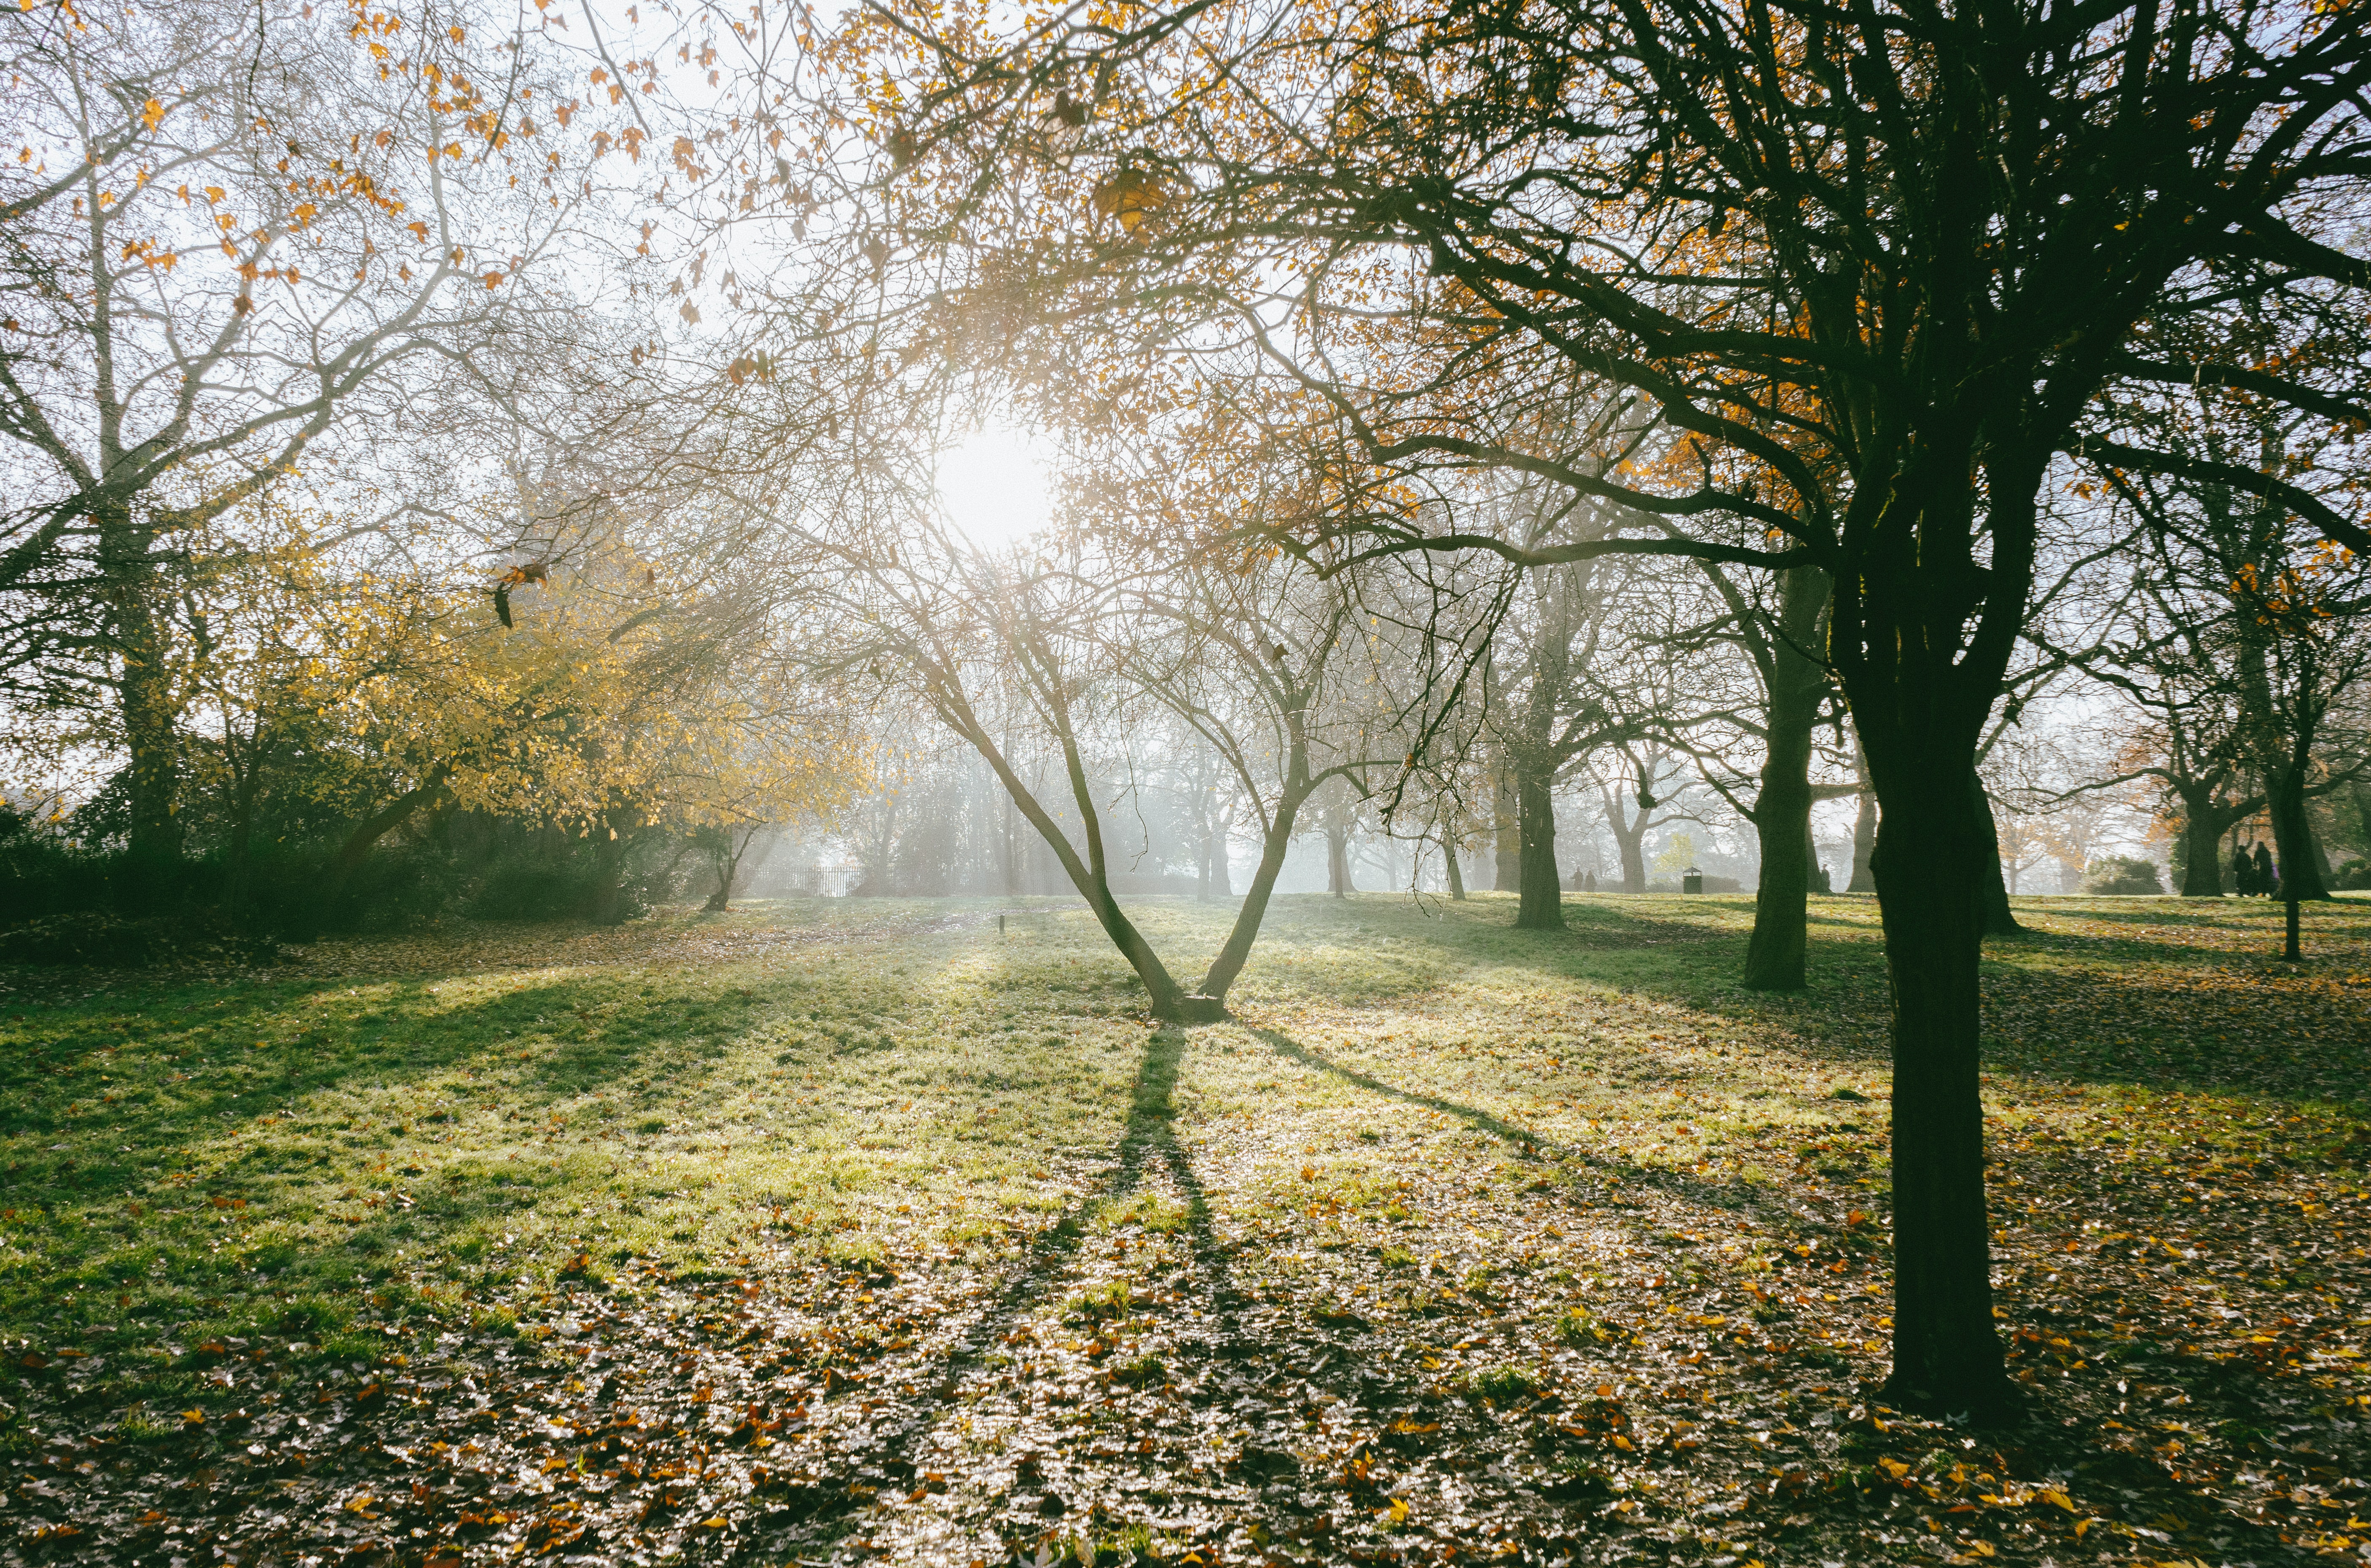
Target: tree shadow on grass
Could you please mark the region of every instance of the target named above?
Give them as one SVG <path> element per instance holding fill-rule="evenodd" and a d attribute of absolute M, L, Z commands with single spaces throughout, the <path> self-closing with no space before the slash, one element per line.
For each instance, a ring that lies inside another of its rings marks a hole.
<path fill-rule="evenodd" d="M 1000 1285 L 948 1343 L 934 1351 L 935 1366 L 905 1408 L 872 1412 L 862 1444 L 840 1462 L 851 1468 L 866 1462 L 911 1464 L 928 1449 L 931 1434 L 964 1408 L 982 1379 L 991 1374 L 989 1360 L 1025 1320 L 1045 1309 L 1064 1286 L 1064 1274 L 1081 1254 L 1094 1214 L 1140 1190 L 1154 1172 L 1165 1177 L 1183 1198 L 1194 1286 L 1190 1294 L 1215 1329 L 1179 1337 L 1207 1355 L 1239 1358 L 1257 1353 L 1242 1328 L 1246 1303 L 1234 1281 L 1227 1245 L 1217 1233 L 1207 1192 L 1174 1132 L 1174 1087 L 1189 1035 L 1173 1025 L 1149 1036 L 1132 1088 L 1129 1111 L 1107 1171 L 1084 1193 L 1078 1209 L 1032 1237 Z M 753 1537 L 737 1557 L 770 1561 L 803 1531 L 822 1525 L 844 1534 L 865 1503 L 835 1493 L 827 1504 L 801 1511 L 787 1533 Z"/>
<path fill-rule="evenodd" d="M 1586 1168 L 1608 1183 L 1607 1204 L 1620 1205 L 1619 1186 L 1632 1182 L 1707 1208 L 1752 1213 L 1765 1221 L 1793 1228 L 1802 1223 L 1800 1212 L 1767 1192 L 1745 1182 L 1706 1182 L 1682 1171 L 1611 1158 L 1552 1136 L 1515 1124 L 1481 1109 L 1439 1096 L 1396 1087 L 1355 1067 L 1339 1063 L 1273 1029 L 1253 1028 L 1246 1032 L 1289 1061 L 1332 1076 L 1381 1097 L 1453 1117 L 1507 1145 L 1519 1158 L 1532 1161 L 1549 1160 Z"/>
<path fill-rule="evenodd" d="M 1172 1025 L 1150 1035 L 1131 1091 L 1130 1108 L 1109 1172 L 1086 1193 L 1080 1210 L 1035 1236 L 1004 1285 L 944 1355 L 936 1391 L 941 1401 L 954 1399 L 961 1381 L 1020 1320 L 1040 1308 L 1058 1284 L 1061 1268 L 1081 1246 L 1093 1211 L 1140 1189 L 1149 1169 L 1159 1169 L 1185 1197 L 1188 1236 L 1197 1271 L 1209 1275 L 1208 1297 L 1217 1318 L 1232 1327 L 1240 1317 L 1243 1299 L 1233 1285 L 1225 1245 L 1216 1235 L 1207 1193 L 1174 1133 L 1174 1090 L 1188 1034 Z"/>
<path fill-rule="evenodd" d="M 2338 964 L 2295 981 L 2277 970 L 2260 985 L 2246 955 L 2215 947 L 2037 929 L 2005 945 L 1988 945 L 1983 972 L 1988 1067 L 2056 1083 L 2201 1089 L 2285 1099 L 2371 1101 L 2371 1066 L 2349 1044 L 2371 1029 L 2371 994 L 2327 984 Z M 1648 913 L 1590 906 L 1593 931 L 1615 933 L 1616 940 L 1592 940 L 1568 933 L 1521 933 L 1475 917 L 1434 927 L 1437 940 L 1479 963 L 1511 965 L 1680 1004 L 1743 1032 L 1771 1031 L 1787 1051 L 1812 1062 L 1865 1070 L 1886 1060 L 1889 999 L 1882 958 L 1874 941 L 1813 940 L 1805 990 L 1781 994 L 1746 993 L 1735 981 L 1745 933 L 1696 929 L 1703 940 L 1660 940 L 1652 934 L 1674 924 Z M 2083 955 L 2085 967 L 2061 971 L 2031 960 L 2060 952 Z M 2101 974 L 2091 967 L 2100 956 L 2121 959 L 2129 966 Z M 2229 983 L 2197 985 L 2209 973 Z M 2177 922 L 2151 917 L 2156 929 Z"/>

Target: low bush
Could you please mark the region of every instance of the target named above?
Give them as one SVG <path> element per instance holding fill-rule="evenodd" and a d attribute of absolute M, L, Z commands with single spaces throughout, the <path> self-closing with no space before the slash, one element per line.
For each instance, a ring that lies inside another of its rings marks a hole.
<path fill-rule="evenodd" d="M 0 962 L 31 964 L 134 965 L 153 963 L 174 956 L 183 947 L 182 940 L 168 922 L 152 919 L 132 920 L 102 911 L 84 911 L 47 916 L 0 932 Z"/>
<path fill-rule="evenodd" d="M 2134 857 L 2113 856 L 2095 859 L 2087 870 L 2082 883 L 2082 893 L 2092 895 L 2164 894 L 2166 891 L 2156 863 Z"/>

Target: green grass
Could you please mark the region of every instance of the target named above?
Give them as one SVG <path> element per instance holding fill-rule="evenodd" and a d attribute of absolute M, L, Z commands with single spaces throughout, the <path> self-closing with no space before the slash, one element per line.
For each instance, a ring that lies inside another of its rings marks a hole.
<path fill-rule="evenodd" d="M 783 1250 L 854 1269 L 929 1252 L 986 1269 L 1017 1261 L 1142 1115 L 1165 1118 L 1186 1153 L 1227 1148 L 1232 1202 L 1317 1216 L 1318 1246 L 1358 1246 L 1375 1277 L 1345 1314 L 1424 1280 L 1487 1294 L 1532 1286 L 1475 1274 L 1412 1229 L 1578 1179 L 1532 1154 L 1583 1151 L 1613 1183 L 1660 1171 L 1742 1194 L 1805 1182 L 1848 1197 L 1885 1186 L 1882 1106 L 1834 1097 L 1885 1094 L 1883 964 L 1869 900 L 1815 899 L 1811 986 L 1798 997 L 1754 997 L 1735 986 L 1750 900 L 1574 898 L 1567 935 L 1514 932 L 1505 898 L 1454 905 L 1371 895 L 1281 900 L 1234 999 L 1239 1020 L 1197 1031 L 1160 1066 L 1139 988 L 1081 911 L 1049 904 L 996 931 L 989 904 L 781 903 L 723 917 L 666 917 L 610 932 L 530 928 L 321 946 L 270 975 L 122 977 L 16 970 L 0 1006 L 0 1331 L 19 1352 L 97 1361 L 88 1402 L 167 1408 L 198 1397 L 229 1339 L 270 1335 L 344 1360 L 405 1326 L 465 1313 L 500 1320 L 559 1283 L 737 1272 Z M 2020 901 L 2040 934 L 1990 949 L 1992 1096 L 2005 1133 L 2049 1133 L 2158 1159 L 2202 1147 L 2226 1160 L 2359 1147 L 2365 1098 L 2362 1053 L 2296 1052 L 2296 1041 L 2368 1038 L 2371 912 L 2356 903 L 2308 913 L 2317 964 L 2297 977 L 2275 963 L 2276 911 L 2165 900 Z M 1152 900 L 1141 916 L 1175 968 L 1191 969 L 1224 935 L 1221 910 Z M 1084 1216 L 1092 1227 L 1173 1239 L 1197 1223 L 1188 1205 L 1143 1194 Z M 1126 1295 L 1078 1306 L 1086 1320 L 1125 1316 Z M 1706 1265 L 1751 1272 L 1752 1253 L 1729 1243 Z M 1586 1274 L 1556 1246 L 1528 1267 Z M 1567 1343 L 1598 1337 L 1584 1312 Z"/>

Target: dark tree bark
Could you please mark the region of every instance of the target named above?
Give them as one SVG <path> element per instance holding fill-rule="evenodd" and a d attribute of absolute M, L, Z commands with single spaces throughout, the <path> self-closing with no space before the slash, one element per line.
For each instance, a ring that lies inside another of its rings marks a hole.
<path fill-rule="evenodd" d="M 1742 985 L 1752 990 L 1792 990 L 1804 986 L 1807 942 L 1807 899 L 1813 868 L 1810 824 L 1813 795 L 1809 778 L 1814 731 L 1826 688 L 1825 670 L 1812 655 L 1828 595 L 1825 575 L 1804 567 L 1781 574 L 1778 624 L 1766 645 L 1765 663 L 1765 761 L 1752 814 L 1759 842 L 1760 861 L 1754 924 L 1746 957 Z"/>
<path fill-rule="evenodd" d="M 621 923 L 625 917 L 623 882 L 627 856 L 640 831 L 632 829 L 621 833 L 611 827 L 604 831 L 596 830 L 595 849 L 597 875 L 584 909 L 584 917 L 596 925 L 608 926 Z"/>
<path fill-rule="evenodd" d="M 2280 883 L 2279 896 L 2284 900 L 2326 900 L 2331 897 L 2322 866 L 2322 859 L 2306 809 L 2310 765 L 2305 744 L 2296 745 L 2282 765 L 2272 770 L 2267 781 L 2267 803 L 2272 823 Z"/>
<path fill-rule="evenodd" d="M 179 704 L 168 667 L 168 633 L 154 605 L 156 569 L 148 558 L 150 535 L 123 517 L 101 518 L 102 568 L 107 576 L 108 633 L 119 663 L 116 683 L 117 708 L 128 753 L 129 856 L 139 863 L 167 862 L 179 859 L 184 838 L 179 814 Z"/>
<path fill-rule="evenodd" d="M 1948 755 L 1933 767 L 1880 780 L 1890 787 L 1874 859 L 1892 996 L 1893 1093 L 1891 1111 L 1896 1292 L 1892 1390 L 1920 1408 L 1991 1411 L 2003 1394 L 2002 1351 L 1993 1320 L 1979 1066 L 1979 953 L 1984 927 L 1983 861 L 1998 860 L 1968 806 L 1969 775 Z"/>
<path fill-rule="evenodd" d="M 417 787 L 391 801 L 353 828 L 330 865 L 326 888 L 328 902 L 333 908 L 351 878 L 366 859 L 376 841 L 421 810 L 443 798 L 449 769 L 443 764 L 435 766 Z"/>
<path fill-rule="evenodd" d="M 1523 766 L 1524 759 L 1516 758 L 1516 786 L 1520 838 L 1520 899 L 1516 922 L 1518 929 L 1565 929 L 1561 907 L 1561 886 L 1556 864 L 1552 777 L 1543 768 Z"/>
<path fill-rule="evenodd" d="M 1809 730 L 1801 752 L 1791 755 L 1774 728 L 1761 789 L 1753 812 L 1761 856 L 1754 927 L 1749 943 L 1742 983 L 1750 990 L 1798 990 L 1805 983 L 1808 893 L 1810 880 L 1810 815 L 1812 800 L 1807 775 Z"/>
<path fill-rule="evenodd" d="M 2182 804 L 2184 862 L 2180 897 L 2220 898 L 2224 894 L 2221 838 L 2231 827 L 2258 807 L 2250 801 L 2247 811 L 2239 811 L 2223 793 L 2217 781 L 2174 782 L 2173 787 Z"/>
<path fill-rule="evenodd" d="M 1996 823 L 1990 799 L 1979 776 L 1971 769 L 1968 779 L 1972 803 L 1971 813 L 1983 853 L 1977 870 L 1980 885 L 1984 934 L 1989 936 L 2014 936 L 2024 932 L 2011 907 L 1999 851 Z"/>

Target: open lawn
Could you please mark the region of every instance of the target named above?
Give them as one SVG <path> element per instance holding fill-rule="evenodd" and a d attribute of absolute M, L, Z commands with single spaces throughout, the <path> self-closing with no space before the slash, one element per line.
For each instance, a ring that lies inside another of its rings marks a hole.
<path fill-rule="evenodd" d="M 1162 1029 L 1087 917 L 1070 904 L 820 901 L 586 928 L 496 928 L 316 945 L 270 971 L 1 974 L 0 1425 L 6 1562 L 335 1562 L 914 1561 L 1439 1562 L 1446 1556 L 1736 1563 L 1914 1561 L 2276 1562 L 2371 1553 L 2371 904 L 2308 909 L 2306 966 L 2281 965 L 2276 907 L 2147 899 L 2018 901 L 2033 934 L 1988 948 L 1989 1093 L 2001 1313 L 2029 1412 L 1986 1432 L 1888 1411 L 1884 979 L 1872 900 L 1814 900 L 1811 988 L 1778 998 L 1737 990 L 1750 899 L 1574 897 L 1567 934 L 1513 932 L 1510 898 L 1454 905 L 1374 894 L 1280 900 L 1223 1025 Z M 1203 955 L 1224 932 L 1218 907 L 1151 900 L 1141 914 L 1164 951 Z"/>

